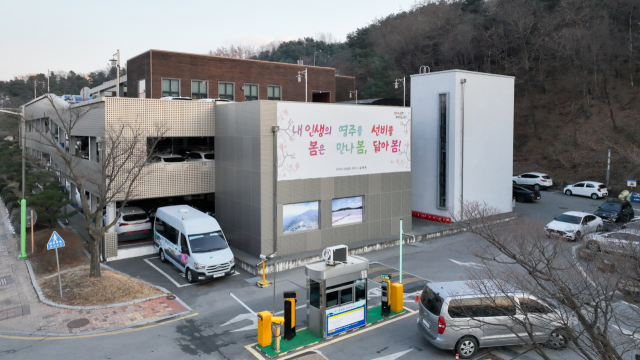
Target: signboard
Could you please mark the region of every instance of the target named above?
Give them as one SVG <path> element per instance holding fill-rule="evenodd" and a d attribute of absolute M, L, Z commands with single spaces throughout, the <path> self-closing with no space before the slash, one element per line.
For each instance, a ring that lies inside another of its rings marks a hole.
<path fill-rule="evenodd" d="M 630 187 L 634 187 L 638 186 L 635 184 L 637 184 L 636 180 L 627 180 L 627 186 Z"/>
<path fill-rule="evenodd" d="M 392 276 L 391 278 L 391 275 L 385 274 L 381 274 L 380 277 L 381 279 L 386 280 L 391 280 Z"/>
<path fill-rule="evenodd" d="M 358 196 L 357 197 L 341 198 L 332 200 L 332 226 L 343 225 L 352 223 L 363 222 L 363 196 Z"/>
<path fill-rule="evenodd" d="M 393 107 L 314 104 L 305 103 L 279 102 L 277 106 L 277 122 L 279 130 L 277 135 L 278 181 L 398 172 L 411 171 L 411 108 Z"/>
<path fill-rule="evenodd" d="M 632 192 L 630 195 L 630 202 L 639 203 L 640 203 L 640 193 Z"/>
<path fill-rule="evenodd" d="M 326 337 L 333 336 L 342 332 L 362 326 L 366 325 L 366 300 L 362 300 L 357 302 L 332 309 L 326 310 Z"/>
<path fill-rule="evenodd" d="M 316 201 L 302 203 L 288 204 L 283 205 L 283 233 L 318 229 L 319 219 L 319 202 Z"/>
<path fill-rule="evenodd" d="M 54 231 L 51 236 L 47 244 L 47 250 L 50 250 L 63 247 L 65 246 L 64 240 L 58 235 L 56 231 Z"/>

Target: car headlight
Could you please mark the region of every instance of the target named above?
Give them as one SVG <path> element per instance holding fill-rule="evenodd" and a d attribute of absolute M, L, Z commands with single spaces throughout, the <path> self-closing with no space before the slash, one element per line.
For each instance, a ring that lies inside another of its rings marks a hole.
<path fill-rule="evenodd" d="M 575 230 L 565 230 L 566 233 L 571 234 L 575 233 L 577 231 Z"/>
<path fill-rule="evenodd" d="M 235 260 L 233 257 L 229 263 L 230 265 L 234 265 L 235 264 Z"/>
<path fill-rule="evenodd" d="M 194 268 L 197 269 L 205 269 L 206 267 L 206 265 L 204 264 L 200 264 L 196 262 L 194 264 Z"/>

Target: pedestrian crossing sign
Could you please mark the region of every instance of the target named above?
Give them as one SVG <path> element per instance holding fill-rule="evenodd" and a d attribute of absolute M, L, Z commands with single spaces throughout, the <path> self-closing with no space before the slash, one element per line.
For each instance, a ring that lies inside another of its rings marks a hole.
<path fill-rule="evenodd" d="M 64 240 L 62 239 L 56 231 L 54 231 L 51 236 L 47 244 L 47 250 L 50 250 L 63 247 L 65 246 Z"/>

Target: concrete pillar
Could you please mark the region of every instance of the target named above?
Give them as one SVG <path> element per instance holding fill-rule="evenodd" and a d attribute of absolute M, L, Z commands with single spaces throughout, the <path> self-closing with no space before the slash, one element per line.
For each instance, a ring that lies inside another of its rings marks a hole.
<path fill-rule="evenodd" d="M 76 137 L 74 136 L 69 136 L 69 151 L 71 156 L 76 156 L 76 150 L 75 148 L 76 144 Z"/>
<path fill-rule="evenodd" d="M 97 148 L 96 137 L 89 137 L 89 160 L 92 161 L 96 161 L 97 163 Z"/>
<path fill-rule="evenodd" d="M 70 199 L 72 203 L 77 203 L 77 198 L 76 194 L 77 192 L 77 188 L 75 184 L 74 183 L 70 183 Z M 78 205 L 80 205 L 79 203 Z"/>
<path fill-rule="evenodd" d="M 116 217 L 116 204 L 115 202 L 111 202 L 107 204 L 106 209 L 106 224 L 110 224 Z M 111 233 L 115 232 L 115 227 L 112 227 L 106 232 Z"/>

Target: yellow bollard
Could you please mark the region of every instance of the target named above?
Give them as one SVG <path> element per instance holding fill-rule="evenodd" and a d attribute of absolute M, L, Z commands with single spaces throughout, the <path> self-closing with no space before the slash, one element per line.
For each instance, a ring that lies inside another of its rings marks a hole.
<path fill-rule="evenodd" d="M 391 304 L 391 310 L 395 313 L 399 313 L 403 311 L 403 285 L 398 283 L 393 283 L 395 284 L 391 284 L 390 292 Z"/>
<path fill-rule="evenodd" d="M 272 317 L 271 313 L 267 311 L 262 312 L 258 313 L 258 342 L 261 347 L 265 347 L 271 345 L 272 337 L 271 331 L 272 321 Z"/>

